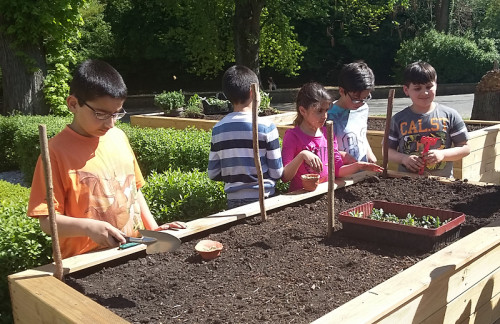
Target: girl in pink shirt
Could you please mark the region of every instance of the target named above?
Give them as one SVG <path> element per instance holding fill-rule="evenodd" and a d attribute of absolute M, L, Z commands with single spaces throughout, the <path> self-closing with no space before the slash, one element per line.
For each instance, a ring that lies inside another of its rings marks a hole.
<path fill-rule="evenodd" d="M 283 141 L 282 148 L 282 157 L 284 168 L 282 179 L 285 183 L 291 180 L 289 191 L 294 191 L 302 188 L 301 175 L 311 173 L 315 173 L 320 175 L 320 182 L 326 182 L 328 177 L 327 133 L 324 124 L 327 118 L 327 112 L 331 105 L 332 99 L 324 87 L 318 83 L 313 82 L 303 85 L 298 94 L 296 104 L 297 116 L 294 122 L 295 128 L 286 131 Z M 357 162 L 350 164 L 343 165 L 341 154 L 339 153 L 336 138 L 334 138 L 334 150 L 335 172 L 335 177 L 344 177 L 362 170 L 381 172 L 383 169 L 379 166 L 375 164 L 364 162 Z"/>

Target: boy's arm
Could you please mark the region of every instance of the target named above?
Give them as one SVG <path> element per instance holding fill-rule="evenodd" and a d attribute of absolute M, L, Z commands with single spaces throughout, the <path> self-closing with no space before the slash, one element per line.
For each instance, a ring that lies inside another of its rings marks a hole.
<path fill-rule="evenodd" d="M 120 231 L 109 223 L 104 221 L 86 218 L 80 218 L 72 217 L 60 214 L 56 214 L 56 219 L 57 229 L 59 237 L 77 237 L 84 236 L 89 237 L 96 243 L 102 246 L 109 247 L 115 247 L 119 245 L 119 243 L 124 244 L 125 240 Z M 51 235 L 50 222 L 48 215 L 39 216 L 40 227 L 46 234 Z"/>
<path fill-rule="evenodd" d="M 418 156 L 416 155 L 409 155 L 399 152 L 396 150 L 392 148 L 388 148 L 388 160 L 402 165 L 409 171 L 414 172 L 418 172 L 420 169 L 424 164 L 423 160 Z"/>
<path fill-rule="evenodd" d="M 467 141 L 463 141 L 465 142 L 458 143 L 453 147 L 445 149 L 436 149 L 428 151 L 425 157 L 427 163 L 432 164 L 438 163 L 442 161 L 455 161 L 460 159 L 470 154 L 470 148 Z"/>
<path fill-rule="evenodd" d="M 159 226 L 154 218 L 142 193 L 140 189 L 138 189 L 138 194 L 137 198 L 141 211 L 141 216 L 144 225 L 146 229 L 151 230 L 164 230 L 178 228 L 186 228 L 186 224 L 183 222 L 178 222 L 166 223 Z"/>

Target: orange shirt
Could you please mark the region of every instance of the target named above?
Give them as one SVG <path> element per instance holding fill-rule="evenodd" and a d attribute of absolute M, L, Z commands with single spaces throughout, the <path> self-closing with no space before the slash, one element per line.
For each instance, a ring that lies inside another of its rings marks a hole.
<path fill-rule="evenodd" d="M 64 130 L 49 141 L 49 148 L 52 171 L 55 213 L 73 217 L 94 219 L 106 221 L 130 236 L 139 236 L 138 229 L 144 229 L 136 190 L 144 185 L 144 180 L 131 147 L 125 134 L 119 129 L 115 127 L 109 130 L 103 137 L 84 137 L 75 132 L 67 126 Z M 28 216 L 35 217 L 48 215 L 43 165 L 40 157 L 35 168 L 28 208 Z M 60 238 L 60 246 L 63 259 L 64 258 L 98 249 L 98 245 L 88 237 Z"/>

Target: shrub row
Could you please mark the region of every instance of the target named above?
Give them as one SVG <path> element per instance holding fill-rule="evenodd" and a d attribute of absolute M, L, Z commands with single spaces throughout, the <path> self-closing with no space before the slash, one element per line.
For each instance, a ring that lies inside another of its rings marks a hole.
<path fill-rule="evenodd" d="M 432 65 L 436 70 L 438 74 L 438 83 L 463 82 L 477 82 L 489 70 L 493 67 L 493 62 L 499 59 L 499 54 L 496 49 L 494 41 L 490 39 L 473 40 L 466 37 L 462 37 L 441 33 L 434 30 L 430 30 L 410 40 L 403 42 L 396 55 L 396 60 L 401 70 L 408 64 L 419 60 L 426 61 Z M 400 77 L 401 73 L 397 72 L 396 76 Z"/>
<path fill-rule="evenodd" d="M 211 132 L 193 128 L 189 128 L 182 130 L 159 128 L 141 128 L 133 127 L 128 124 L 119 124 L 118 126 L 126 133 L 129 138 L 131 146 L 135 153 L 139 164 L 144 175 L 148 175 L 152 171 L 162 172 L 171 169 L 179 169 L 182 171 L 190 171 L 194 169 L 203 170 L 207 170 L 208 166 L 208 159 L 210 148 Z"/>
<path fill-rule="evenodd" d="M 147 179 L 147 183 L 142 189 L 143 194 L 148 202 L 150 209 L 158 223 L 161 224 L 179 219 L 185 221 L 210 215 L 224 209 L 226 205 L 226 196 L 223 183 L 211 181 L 208 177 L 207 172 L 202 172 L 195 170 L 187 172 L 179 170 L 169 170 L 162 173 L 153 172 Z"/>
<path fill-rule="evenodd" d="M 52 251 L 50 238 L 44 234 L 39 228 L 38 221 L 26 216 L 27 203 L 29 198 L 29 189 L 19 185 L 15 185 L 0 180 L 0 315 L 0 322 L 7 323 L 12 322 L 11 315 L 11 309 L 7 278 L 10 274 L 28 269 L 51 262 L 51 255 Z"/>

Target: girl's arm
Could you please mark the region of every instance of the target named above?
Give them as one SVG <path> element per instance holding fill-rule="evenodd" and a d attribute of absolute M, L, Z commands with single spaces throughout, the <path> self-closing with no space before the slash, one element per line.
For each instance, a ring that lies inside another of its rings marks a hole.
<path fill-rule="evenodd" d="M 344 165 L 340 168 L 338 173 L 338 177 L 345 177 L 353 174 L 359 171 L 367 171 L 382 172 L 383 168 L 377 164 L 365 162 L 355 162 L 355 163 Z"/>
<path fill-rule="evenodd" d="M 140 189 L 138 189 L 137 198 L 140 206 L 141 212 L 141 217 L 143 221 L 145 228 L 149 230 L 164 230 L 178 228 L 186 228 L 187 225 L 183 222 L 175 221 L 177 222 L 168 223 L 158 226 L 158 225 L 152 214 L 142 193 Z"/>
<path fill-rule="evenodd" d="M 296 174 L 302 162 L 304 162 L 313 168 L 316 172 L 320 173 L 323 169 L 323 165 L 320 158 L 312 152 L 306 150 L 302 150 L 295 158 L 286 165 L 285 165 L 282 178 L 283 181 L 286 182 L 290 181 Z"/>

